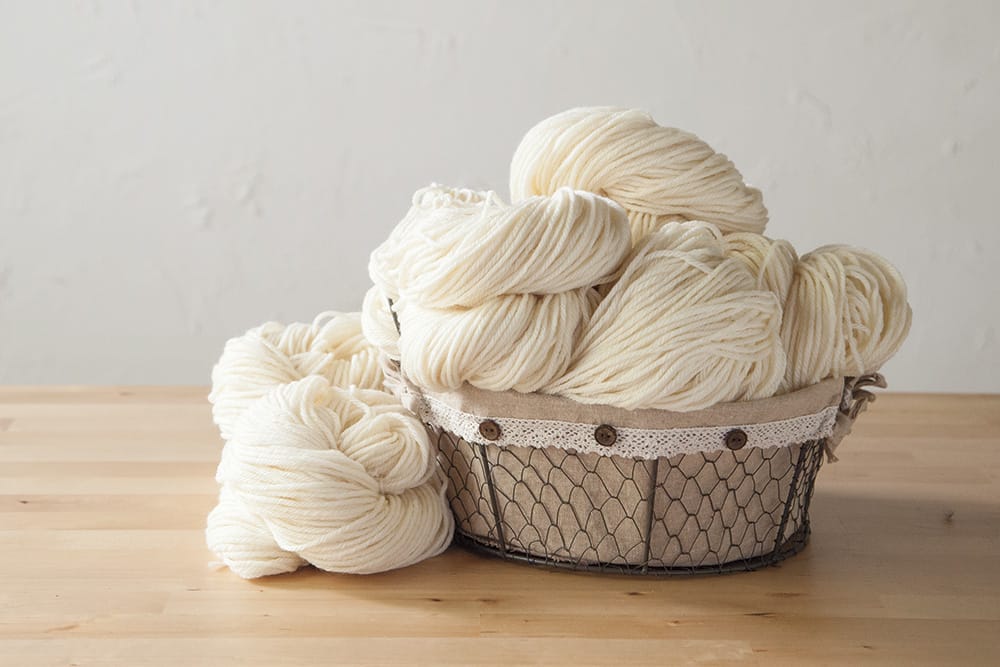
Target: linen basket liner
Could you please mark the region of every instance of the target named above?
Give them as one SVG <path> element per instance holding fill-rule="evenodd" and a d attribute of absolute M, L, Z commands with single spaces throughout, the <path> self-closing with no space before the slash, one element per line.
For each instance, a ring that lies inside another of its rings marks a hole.
<path fill-rule="evenodd" d="M 794 392 L 760 400 L 723 403 L 699 411 L 677 412 L 650 409 L 630 410 L 600 405 L 587 405 L 552 395 L 484 391 L 466 384 L 458 390 L 447 392 L 424 392 L 391 367 L 387 369 L 387 382 L 405 405 L 426 423 L 449 432 L 468 442 L 484 442 L 479 430 L 483 420 L 491 420 L 499 426 L 500 436 L 488 444 L 500 447 L 517 446 L 539 448 L 552 447 L 576 453 L 650 460 L 683 454 L 706 453 L 726 450 L 726 435 L 735 428 L 746 433 L 746 448 L 784 447 L 828 437 L 833 433 L 844 394 L 843 378 L 832 378 Z M 602 425 L 614 427 L 617 437 L 612 446 L 602 446 L 595 438 L 595 430 Z"/>

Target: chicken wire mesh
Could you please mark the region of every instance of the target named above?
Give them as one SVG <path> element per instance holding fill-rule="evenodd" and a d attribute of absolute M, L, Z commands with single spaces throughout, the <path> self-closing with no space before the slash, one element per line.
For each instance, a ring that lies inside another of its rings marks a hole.
<path fill-rule="evenodd" d="M 508 559 L 571 569 L 634 574 L 665 575 L 752 570 L 778 561 L 800 551 L 809 535 L 808 507 L 824 450 L 822 439 L 787 446 L 720 451 L 649 460 L 573 453 L 558 448 L 504 447 L 468 442 L 446 430 L 433 428 L 439 450 L 439 458 L 449 480 L 448 496 L 456 521 L 456 540 L 465 546 Z"/>

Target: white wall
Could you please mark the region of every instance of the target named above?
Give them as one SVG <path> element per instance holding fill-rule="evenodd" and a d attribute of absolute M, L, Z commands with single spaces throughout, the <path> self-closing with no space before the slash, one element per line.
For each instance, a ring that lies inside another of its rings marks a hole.
<path fill-rule="evenodd" d="M 770 235 L 791 239 L 801 251 L 830 241 L 867 245 L 896 261 L 909 281 L 915 315 L 911 339 L 885 370 L 894 389 L 1000 392 L 1000 236 L 997 209 L 1000 144 L 1000 3 L 988 2 L 278 2 L 31 2 L 0 1 L 0 383 L 204 383 L 224 340 L 265 319 L 309 319 L 321 309 L 357 309 L 367 284 L 366 257 L 406 210 L 412 190 L 431 181 L 506 190 L 506 165 L 522 133 L 538 119 L 573 105 L 609 104 L 645 107 L 661 122 L 692 130 L 732 157 L 750 181 L 762 188 L 772 214 Z"/>

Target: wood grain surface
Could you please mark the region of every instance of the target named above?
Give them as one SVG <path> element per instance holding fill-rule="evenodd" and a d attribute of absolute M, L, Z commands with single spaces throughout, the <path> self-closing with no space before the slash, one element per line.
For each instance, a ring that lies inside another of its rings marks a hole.
<path fill-rule="evenodd" d="M 837 452 L 841 462 L 822 468 L 812 508 L 813 540 L 804 552 L 777 567 L 752 573 L 694 578 L 654 579 L 601 576 L 542 570 L 453 550 L 406 570 L 365 577 L 327 574 L 313 570 L 249 582 L 211 565 L 202 530 L 217 489 L 212 474 L 222 445 L 211 422 L 204 388 L 0 388 L 0 665 L 284 665 L 288 664 L 583 665 L 718 663 L 777 664 L 1000 664 L 1000 396 L 882 395 Z"/>

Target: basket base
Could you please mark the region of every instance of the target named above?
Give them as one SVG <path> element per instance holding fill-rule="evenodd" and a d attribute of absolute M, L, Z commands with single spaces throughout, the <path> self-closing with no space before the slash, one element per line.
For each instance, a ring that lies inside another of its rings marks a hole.
<path fill-rule="evenodd" d="M 611 574 L 667 577 L 672 576 L 692 576 L 712 574 L 722 574 L 752 571 L 775 565 L 803 550 L 808 542 L 811 530 L 807 519 L 775 550 L 763 555 L 747 559 L 739 559 L 719 564 L 675 567 L 626 565 L 605 563 L 575 562 L 548 558 L 516 551 L 502 549 L 481 538 L 456 531 L 454 543 L 470 551 L 506 560 L 553 569 L 599 574 Z"/>

